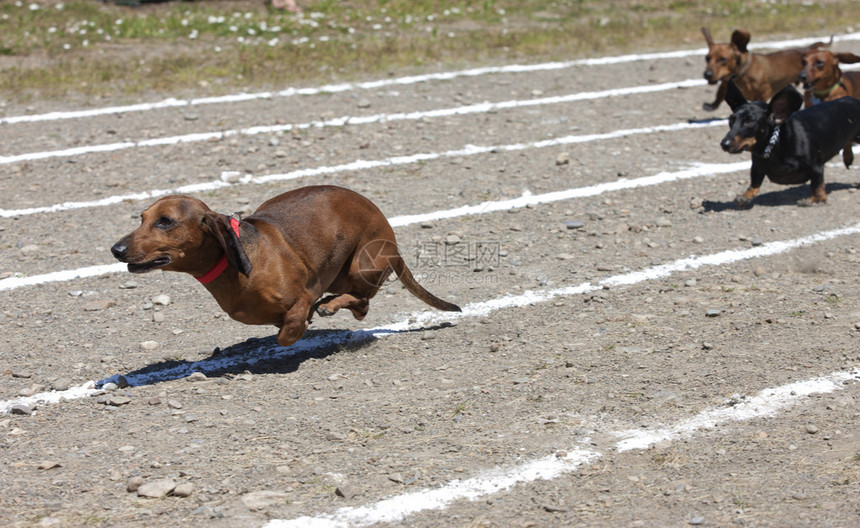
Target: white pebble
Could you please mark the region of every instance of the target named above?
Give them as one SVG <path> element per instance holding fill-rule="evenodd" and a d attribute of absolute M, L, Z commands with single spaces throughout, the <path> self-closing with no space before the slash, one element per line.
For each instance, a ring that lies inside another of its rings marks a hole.
<path fill-rule="evenodd" d="M 151 299 L 153 304 L 164 306 L 168 306 L 171 301 L 171 297 L 165 294 L 161 294 L 155 296 Z"/>

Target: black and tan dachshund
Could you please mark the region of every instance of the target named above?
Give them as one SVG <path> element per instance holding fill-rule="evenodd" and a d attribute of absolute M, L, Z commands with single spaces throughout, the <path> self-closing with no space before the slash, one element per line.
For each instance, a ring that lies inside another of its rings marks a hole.
<path fill-rule="evenodd" d="M 844 147 L 852 142 L 860 142 L 860 100 L 848 97 L 822 103 L 799 112 L 804 97 L 791 85 L 784 88 L 767 103 L 760 101 L 748 101 L 734 83 L 730 81 L 725 98 L 733 112 L 729 119 L 730 130 L 720 144 L 724 151 L 734 154 L 749 150 L 752 155 L 751 179 L 749 188 L 735 200 L 738 207 L 749 207 L 759 191 L 766 175 L 774 183 L 789 185 L 810 182 L 812 193 L 811 198 L 799 201 L 800 205 L 820 204 L 826 201 L 824 178 L 824 164 L 832 158 Z"/>

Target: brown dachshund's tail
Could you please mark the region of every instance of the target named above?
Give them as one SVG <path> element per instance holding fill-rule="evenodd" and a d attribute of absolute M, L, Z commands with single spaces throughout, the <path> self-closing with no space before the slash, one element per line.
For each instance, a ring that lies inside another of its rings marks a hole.
<path fill-rule="evenodd" d="M 462 311 L 460 307 L 452 303 L 443 300 L 433 295 L 418 283 L 405 263 L 402 258 L 394 259 L 395 263 L 395 272 L 400 281 L 402 282 L 408 291 L 421 300 L 434 308 L 445 311 L 458 312 Z"/>

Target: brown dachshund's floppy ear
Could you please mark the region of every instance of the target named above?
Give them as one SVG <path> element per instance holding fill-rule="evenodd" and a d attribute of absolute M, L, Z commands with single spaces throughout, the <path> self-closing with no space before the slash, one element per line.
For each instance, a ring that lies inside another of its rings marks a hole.
<path fill-rule="evenodd" d="M 733 81 L 729 80 L 725 96 L 725 100 L 734 113 L 740 106 L 749 103 L 741 91 Z"/>
<path fill-rule="evenodd" d="M 803 97 L 798 90 L 791 85 L 788 85 L 775 95 L 771 100 L 768 106 L 769 112 L 777 123 L 784 121 L 793 113 L 799 109 L 803 104 Z"/>
<path fill-rule="evenodd" d="M 213 212 L 205 212 L 201 221 L 201 228 L 214 236 L 226 255 L 228 264 L 246 276 L 249 276 L 252 266 L 250 261 L 242 247 L 238 237 L 230 225 L 230 217 Z"/>
<path fill-rule="evenodd" d="M 838 53 L 833 53 L 834 57 L 841 63 L 846 64 L 851 64 L 855 63 L 860 62 L 860 57 L 852 53 L 848 52 L 836 52 Z"/>
<path fill-rule="evenodd" d="M 731 38 L 731 42 L 741 53 L 745 53 L 748 51 L 747 46 L 751 38 L 751 36 L 749 32 L 742 30 L 735 30 L 732 34 Z"/>

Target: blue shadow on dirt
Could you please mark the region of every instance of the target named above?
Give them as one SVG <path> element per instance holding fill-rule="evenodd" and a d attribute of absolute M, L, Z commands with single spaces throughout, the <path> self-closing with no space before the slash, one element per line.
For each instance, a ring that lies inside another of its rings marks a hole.
<path fill-rule="evenodd" d="M 323 358 L 342 351 L 353 351 L 364 347 L 382 337 L 389 335 L 438 330 L 452 325 L 447 323 L 436 326 L 405 330 L 373 329 L 352 331 L 344 330 L 308 330 L 301 340 L 289 347 L 282 347 L 277 343 L 275 335 L 264 338 L 251 338 L 222 350 L 216 349 L 210 357 L 197 361 L 163 361 L 123 374 L 119 374 L 97 381 L 95 387 L 100 388 L 105 384 L 111 382 L 123 387 L 143 386 L 186 377 L 197 371 L 211 377 L 248 372 L 257 374 L 270 373 L 290 373 L 295 371 L 302 362 L 310 358 Z"/>
<path fill-rule="evenodd" d="M 786 206 L 797 206 L 798 201 L 809 198 L 811 194 L 810 188 L 808 184 L 804 184 L 759 194 L 753 201 L 752 207 L 761 206 L 769 207 Z M 703 202 L 704 212 L 721 212 L 729 210 L 735 210 L 744 209 L 737 206 L 734 201 L 722 202 L 704 200 Z M 825 188 L 828 195 L 833 192 L 856 188 L 860 188 L 860 186 L 851 184 L 839 183 L 827 183 Z"/>
<path fill-rule="evenodd" d="M 691 118 L 686 121 L 690 124 L 708 124 L 716 122 L 727 122 L 727 117 L 708 117 L 710 118 L 695 119 Z"/>

